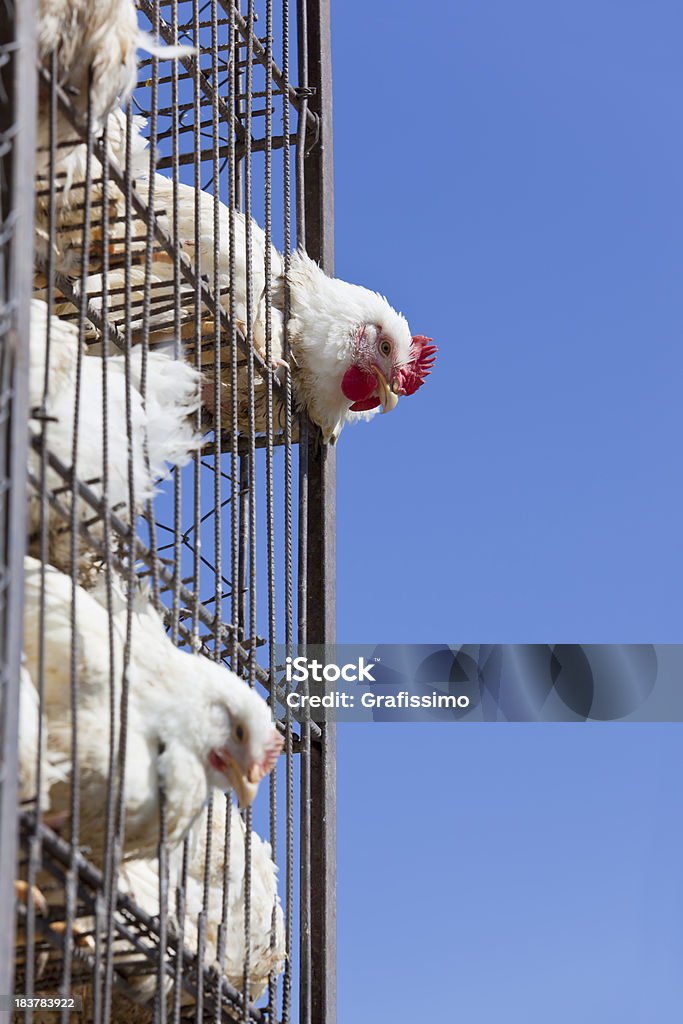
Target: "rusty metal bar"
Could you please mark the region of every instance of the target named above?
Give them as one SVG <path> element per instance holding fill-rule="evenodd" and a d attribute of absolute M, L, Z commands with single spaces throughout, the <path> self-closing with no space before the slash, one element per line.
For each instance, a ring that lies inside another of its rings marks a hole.
<path fill-rule="evenodd" d="M 322 725 L 320 738 L 312 738 L 310 760 L 310 800 L 314 812 L 311 817 L 310 852 L 311 901 L 310 912 L 311 945 L 313 952 L 311 968 L 310 1017 L 315 1024 L 335 1024 L 336 1020 L 336 758 L 335 724 L 329 722 Z M 307 252 L 331 275 L 334 269 L 331 33 L 329 0 L 300 0 L 300 32 L 299 55 L 305 54 L 307 67 L 300 69 L 300 82 L 307 90 L 309 108 L 319 119 L 318 143 L 305 155 L 303 170 Z M 321 444 L 319 434 L 309 446 L 308 467 L 307 557 L 309 565 L 306 614 L 308 643 L 328 645 L 335 641 L 335 609 L 335 498 L 336 476 L 335 448 Z"/>

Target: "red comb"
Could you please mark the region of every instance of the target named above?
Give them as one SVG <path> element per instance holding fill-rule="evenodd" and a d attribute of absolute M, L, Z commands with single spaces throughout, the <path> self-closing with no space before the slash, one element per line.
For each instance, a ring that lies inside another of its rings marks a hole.
<path fill-rule="evenodd" d="M 430 373 L 436 357 L 437 347 L 429 343 L 433 339 L 422 336 L 412 336 L 411 359 L 409 363 L 400 370 L 400 382 L 401 392 L 406 395 L 412 395 L 421 387 L 426 377 Z"/>

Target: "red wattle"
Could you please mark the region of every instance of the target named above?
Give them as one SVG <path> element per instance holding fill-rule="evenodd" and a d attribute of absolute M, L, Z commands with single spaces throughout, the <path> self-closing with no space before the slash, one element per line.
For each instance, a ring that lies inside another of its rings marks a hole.
<path fill-rule="evenodd" d="M 350 407 L 351 411 L 365 411 L 376 407 L 380 405 L 380 401 L 379 397 L 375 396 L 368 399 L 355 402 Z"/>
<path fill-rule="evenodd" d="M 377 387 L 377 381 L 374 375 L 362 370 L 354 363 L 345 373 L 342 379 L 341 386 L 342 392 L 347 399 L 355 403 L 364 403 L 370 400 Z M 363 404 L 363 408 L 370 408 L 379 403 L 379 399 L 368 406 Z"/>

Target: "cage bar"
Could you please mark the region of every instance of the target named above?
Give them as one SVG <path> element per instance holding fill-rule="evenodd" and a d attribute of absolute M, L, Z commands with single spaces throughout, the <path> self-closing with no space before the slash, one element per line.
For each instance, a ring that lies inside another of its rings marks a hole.
<path fill-rule="evenodd" d="M 311 742 L 310 787 L 311 806 L 318 811 L 311 818 L 310 853 L 311 903 L 310 910 L 311 947 L 314 952 L 311 967 L 310 992 L 302 994 L 302 1001 L 310 1001 L 310 1020 L 336 1024 L 336 902 L 336 740 L 334 722 L 326 722 L 321 727 L 321 735 Z M 303 161 L 303 189 L 306 249 L 331 276 L 334 271 L 334 235 L 331 36 L 329 0 L 307 0 L 305 19 L 299 19 L 300 41 L 300 79 L 309 93 L 308 107 L 317 118 L 318 141 Z M 335 580 L 336 576 L 335 521 L 336 455 L 335 448 L 322 445 L 318 442 L 308 446 L 307 562 L 310 568 L 306 604 L 306 642 L 326 646 L 335 642 Z"/>
<path fill-rule="evenodd" d="M 20 4 L 5 0 L 0 6 L 0 186 L 2 201 L 0 212 L 0 435 L 0 526 L 3 532 L 0 553 L 0 668 L 2 679 L 0 694 L 0 903 L 0 993 L 12 992 L 15 903 L 14 885 L 17 838 L 19 676 L 21 661 L 22 582 L 26 515 L 25 511 L 28 398 L 27 388 L 28 368 L 26 347 L 33 258 L 32 233 L 33 195 L 31 170 L 34 158 L 35 87 L 34 78 L 34 4 L 29 0 Z"/>

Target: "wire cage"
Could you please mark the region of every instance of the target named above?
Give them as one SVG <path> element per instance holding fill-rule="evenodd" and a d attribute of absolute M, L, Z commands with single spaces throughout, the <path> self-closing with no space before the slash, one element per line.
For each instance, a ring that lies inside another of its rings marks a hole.
<path fill-rule="evenodd" d="M 102 104 L 101 67 L 85 53 L 46 47 L 41 19 L 50 4 L 4 3 L 2 157 L 1 403 L 3 548 L 0 581 L 3 640 L 0 927 L 0 988 L 43 1003 L 14 1010 L 14 1019 L 278 1021 L 324 1024 L 335 1021 L 334 801 L 335 729 L 291 710 L 278 650 L 332 642 L 334 629 L 334 453 L 294 401 L 286 327 L 281 358 L 274 353 L 275 324 L 287 320 L 289 255 L 297 244 L 332 272 L 332 180 L 329 9 L 326 1 L 137 0 L 137 82 L 118 104 Z M 154 669 L 137 630 L 141 606 L 164 634 L 170 674 L 183 676 L 175 717 L 191 731 L 201 662 L 229 667 L 270 705 L 283 750 L 252 806 L 241 810 L 217 788 L 185 838 L 179 837 L 170 779 L 174 770 L 162 729 L 154 742 L 155 849 L 135 844 L 127 802 L 148 725 L 140 725 L 136 678 Z M 52 750 L 51 706 L 59 676 L 63 706 L 62 760 Z M 99 733 L 88 703 L 93 671 L 105 696 Z M 91 761 L 100 757 L 106 767 L 98 803 L 87 790 Z M 274 295 L 275 260 L 284 284 Z M 45 1001 L 76 998 L 75 1008 Z M 87 67 L 79 79 L 71 71 L 78 61 Z M 99 647 L 88 633 L 99 622 Z"/>

